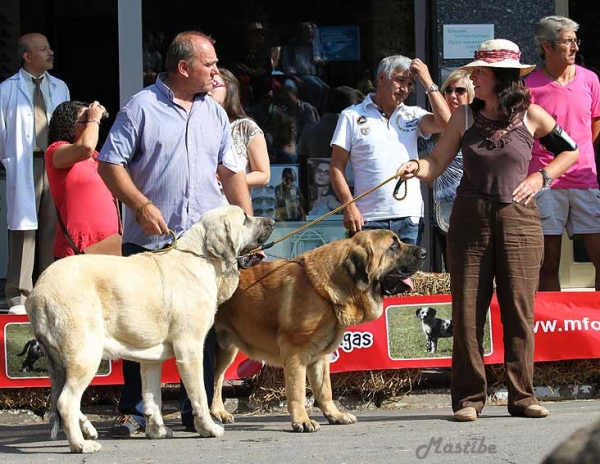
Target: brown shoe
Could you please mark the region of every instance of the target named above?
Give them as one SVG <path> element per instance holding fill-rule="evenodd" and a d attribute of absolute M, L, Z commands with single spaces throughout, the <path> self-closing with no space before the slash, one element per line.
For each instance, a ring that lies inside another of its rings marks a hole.
<path fill-rule="evenodd" d="M 466 407 L 459 410 L 454 413 L 454 419 L 459 422 L 463 422 L 474 421 L 477 419 L 478 415 L 477 410 L 473 407 Z"/>
<path fill-rule="evenodd" d="M 531 418 L 543 418 L 547 417 L 550 413 L 545 407 L 535 404 L 537 405 L 532 405 L 526 408 L 524 412 L 524 416 Z"/>

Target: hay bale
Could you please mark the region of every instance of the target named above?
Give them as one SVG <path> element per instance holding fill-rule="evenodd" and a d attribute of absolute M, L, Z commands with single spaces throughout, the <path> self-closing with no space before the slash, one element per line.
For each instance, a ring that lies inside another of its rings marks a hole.
<path fill-rule="evenodd" d="M 30 410 L 42 417 L 50 406 L 50 388 L 18 388 L 0 389 L 0 409 L 25 409 Z M 120 397 L 121 386 L 95 386 L 87 388 L 82 398 L 81 404 L 85 406 L 100 404 L 113 404 L 117 405 Z"/>
<path fill-rule="evenodd" d="M 584 359 L 582 360 L 570 360 L 560 361 L 542 362 L 534 364 L 534 386 L 557 386 L 555 387 L 597 384 L 600 382 L 600 359 Z M 505 375 L 505 370 L 503 365 L 486 365 L 486 376 L 488 383 L 488 387 L 493 389 L 506 384 Z"/>
<path fill-rule="evenodd" d="M 417 296 L 440 295 L 450 294 L 450 275 L 447 273 L 433 273 L 418 271 L 412 276 L 414 287 L 414 291 L 412 292 L 403 294 L 402 296 Z"/>
<path fill-rule="evenodd" d="M 332 390 L 334 398 L 345 397 L 350 397 L 364 402 L 373 403 L 378 406 L 385 400 L 394 400 L 406 395 L 421 381 L 421 369 L 398 369 L 396 370 L 381 370 L 338 373 L 331 375 Z M 266 365 L 262 371 L 250 380 L 251 391 L 249 401 L 261 410 L 266 411 L 285 400 L 284 376 L 283 369 Z M 307 382 L 307 396 L 314 394 Z"/>

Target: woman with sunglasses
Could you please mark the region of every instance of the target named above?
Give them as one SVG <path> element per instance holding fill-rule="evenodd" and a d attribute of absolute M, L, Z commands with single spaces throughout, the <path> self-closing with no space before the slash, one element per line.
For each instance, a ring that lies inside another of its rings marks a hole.
<path fill-rule="evenodd" d="M 229 118 L 232 130 L 233 147 L 238 159 L 246 169 L 246 179 L 248 188 L 267 185 L 270 179 L 270 165 L 265 137 L 263 132 L 255 121 L 248 117 L 242 106 L 240 98 L 240 87 L 238 79 L 227 69 L 219 68 L 219 74 L 214 77 L 214 86 L 209 95 L 224 108 Z"/>
<path fill-rule="evenodd" d="M 330 163 L 329 159 L 318 159 L 314 158 L 308 160 L 308 165 L 311 172 L 311 181 L 309 181 L 309 197 L 310 205 L 308 214 L 312 216 L 319 217 L 337 208 L 340 204 L 331 185 L 330 176 Z"/>
<path fill-rule="evenodd" d="M 450 269 L 450 264 L 446 258 L 446 236 L 450 215 L 456 194 L 456 190 L 462 177 L 463 161 L 462 153 L 460 151 L 441 176 L 436 179 L 433 184 L 434 210 L 434 233 L 441 250 L 446 270 Z M 469 79 L 470 72 L 460 69 L 456 69 L 448 75 L 441 88 L 442 93 L 452 114 L 461 106 L 473 102 L 474 94 L 473 82 Z"/>

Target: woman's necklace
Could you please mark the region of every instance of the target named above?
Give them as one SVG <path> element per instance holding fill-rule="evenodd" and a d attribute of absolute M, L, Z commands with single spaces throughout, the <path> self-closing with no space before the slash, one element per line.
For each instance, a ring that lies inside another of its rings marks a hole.
<path fill-rule="evenodd" d="M 562 81 L 559 80 L 559 78 L 554 76 L 547 68 L 548 67 L 544 67 L 543 70 L 546 75 L 555 82 L 562 86 L 566 86 L 566 85 L 570 84 L 574 77 L 575 71 L 571 72 L 568 74 L 566 82 Z"/>

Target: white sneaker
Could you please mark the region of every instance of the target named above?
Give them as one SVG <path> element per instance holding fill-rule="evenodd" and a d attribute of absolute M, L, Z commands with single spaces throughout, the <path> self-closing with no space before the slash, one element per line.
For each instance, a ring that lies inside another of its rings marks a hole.
<path fill-rule="evenodd" d="M 8 312 L 8 314 L 15 315 L 24 315 L 28 314 L 26 312 L 25 306 L 21 304 L 17 305 L 15 305 L 10 308 Z"/>

